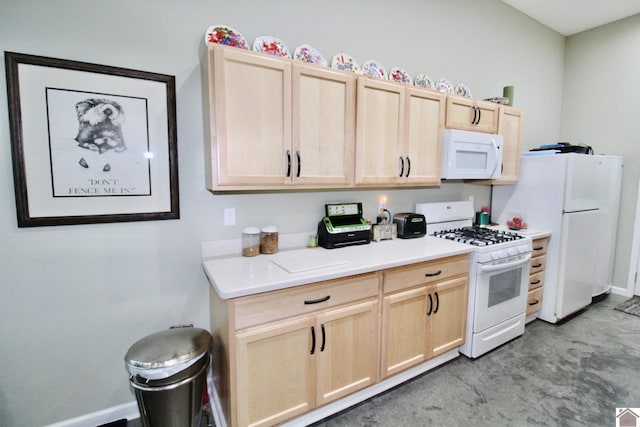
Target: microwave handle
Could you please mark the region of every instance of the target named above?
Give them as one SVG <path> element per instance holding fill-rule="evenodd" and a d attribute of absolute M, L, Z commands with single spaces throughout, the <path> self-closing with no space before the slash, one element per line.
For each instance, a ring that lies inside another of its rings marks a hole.
<path fill-rule="evenodd" d="M 495 156 L 495 163 L 492 171 L 490 175 L 492 177 L 493 177 L 497 169 L 498 165 L 498 151 L 499 149 L 496 143 L 494 138 L 492 136 L 491 141 L 491 143 L 493 147 Z"/>

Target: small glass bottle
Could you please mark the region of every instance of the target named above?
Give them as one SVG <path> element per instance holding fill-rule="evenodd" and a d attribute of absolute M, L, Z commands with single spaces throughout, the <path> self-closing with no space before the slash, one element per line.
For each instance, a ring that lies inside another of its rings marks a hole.
<path fill-rule="evenodd" d="M 274 226 L 266 226 L 261 229 L 260 246 L 260 252 L 263 254 L 273 254 L 278 252 L 278 229 Z"/>
<path fill-rule="evenodd" d="M 260 230 L 256 227 L 247 227 L 242 230 L 242 255 L 245 256 L 250 257 L 258 255 L 260 252 Z"/>

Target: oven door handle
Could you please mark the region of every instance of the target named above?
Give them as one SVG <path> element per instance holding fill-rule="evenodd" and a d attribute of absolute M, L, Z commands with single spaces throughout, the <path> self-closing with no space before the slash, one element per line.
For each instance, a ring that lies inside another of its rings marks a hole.
<path fill-rule="evenodd" d="M 506 270 L 515 267 L 523 265 L 527 263 L 531 260 L 531 255 L 529 252 L 524 258 L 511 262 L 502 264 L 492 265 L 483 265 L 479 267 L 479 271 L 482 273 L 486 272 L 490 272 L 500 270 Z"/>

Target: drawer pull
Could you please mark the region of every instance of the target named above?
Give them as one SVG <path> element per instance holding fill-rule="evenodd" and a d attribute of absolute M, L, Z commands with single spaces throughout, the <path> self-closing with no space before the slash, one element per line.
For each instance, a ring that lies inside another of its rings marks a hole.
<path fill-rule="evenodd" d="M 537 268 L 542 267 L 542 264 L 540 263 L 538 264 L 533 265 L 530 267 L 534 268 Z"/>
<path fill-rule="evenodd" d="M 325 332 L 325 328 L 324 324 L 321 324 L 322 340 L 320 351 L 323 352 L 325 348 L 326 339 Z"/>
<path fill-rule="evenodd" d="M 535 300 L 533 301 L 528 303 L 529 306 L 533 306 L 538 304 L 539 302 L 539 300 Z"/>
<path fill-rule="evenodd" d="M 436 306 L 433 314 L 436 314 L 438 312 L 439 306 L 439 296 L 437 292 L 435 293 L 436 301 Z"/>
<path fill-rule="evenodd" d="M 312 300 L 305 300 L 303 304 L 308 305 L 320 303 L 327 301 L 330 299 L 330 295 L 327 295 L 327 296 Z"/>
<path fill-rule="evenodd" d="M 313 326 L 311 326 L 311 333 L 312 347 L 310 353 L 312 355 L 314 354 L 315 350 L 315 346 L 316 342 L 315 337 L 315 330 Z"/>
<path fill-rule="evenodd" d="M 441 274 L 442 274 L 442 270 L 438 270 L 437 272 L 433 273 L 427 273 L 426 272 L 425 277 L 432 277 L 437 276 Z"/>
<path fill-rule="evenodd" d="M 539 279 L 531 282 L 529 283 L 532 285 L 536 285 L 540 283 L 541 282 Z"/>
<path fill-rule="evenodd" d="M 536 247 L 532 249 L 535 251 L 539 251 L 544 249 L 544 247 Z"/>

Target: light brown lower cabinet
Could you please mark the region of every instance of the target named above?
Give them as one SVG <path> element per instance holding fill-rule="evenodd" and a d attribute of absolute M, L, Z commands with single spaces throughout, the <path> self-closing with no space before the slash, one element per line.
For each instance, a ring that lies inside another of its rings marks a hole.
<path fill-rule="evenodd" d="M 377 379 L 377 300 L 373 300 L 351 305 L 290 321 L 285 321 L 236 334 L 238 425 L 267 426 L 281 422 L 359 390 L 374 383 Z"/>
<path fill-rule="evenodd" d="M 532 244 L 532 255 L 530 271 L 526 315 L 528 316 L 533 314 L 540 310 L 542 306 L 542 301 L 544 288 L 544 284 L 546 261 L 546 255 L 549 238 L 541 238 L 533 240 Z"/>
<path fill-rule="evenodd" d="M 384 296 L 383 303 L 383 330 L 382 377 L 390 376 L 444 353 L 463 344 L 465 335 L 468 288 L 468 276 L 461 276 L 456 278 L 439 282 L 431 285 L 418 287 Z"/>
<path fill-rule="evenodd" d="M 228 391 L 227 414 L 228 423 L 233 426 L 271 426 L 362 389 L 378 381 L 379 339 L 379 274 L 372 273 L 225 301 L 212 294 L 212 330 L 227 329 L 229 346 L 217 353 L 218 357 L 228 361 L 229 372 L 218 372 L 216 388 Z M 225 318 L 229 320 L 227 327 L 220 324 Z M 225 340 L 222 336 L 220 344 L 224 346 Z"/>
<path fill-rule="evenodd" d="M 417 264 L 417 270 L 399 268 L 370 273 L 222 301 L 211 288 L 211 330 L 214 337 L 213 352 L 213 378 L 218 398 L 228 426 L 273 426 L 376 384 L 381 378 L 417 364 L 462 345 L 465 335 L 469 255 L 461 255 L 438 261 Z M 408 289 L 401 289 L 407 281 L 413 283 L 421 276 L 423 285 Z M 386 277 L 390 279 L 389 294 L 381 298 Z M 381 362 L 391 364 L 393 369 L 381 369 Z M 435 274 L 425 278 L 424 274 Z"/>

